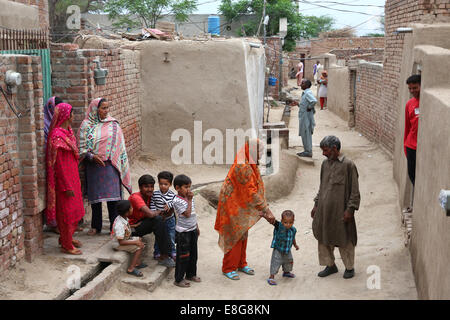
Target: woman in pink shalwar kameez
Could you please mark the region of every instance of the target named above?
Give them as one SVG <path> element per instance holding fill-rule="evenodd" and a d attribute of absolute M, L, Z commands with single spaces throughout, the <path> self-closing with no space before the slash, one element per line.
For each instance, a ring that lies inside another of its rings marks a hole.
<path fill-rule="evenodd" d="M 81 247 L 81 242 L 72 238 L 78 223 L 85 213 L 83 204 L 80 179 L 78 169 L 78 165 L 79 155 L 76 140 L 71 127 L 72 117 L 72 106 L 65 103 L 61 103 L 56 106 L 49 133 L 47 144 L 47 157 L 46 161 L 47 173 L 47 205 L 46 212 L 48 221 L 56 218 L 57 224 L 60 234 L 59 242 L 62 247 L 61 251 L 66 253 L 78 255 L 82 253 L 77 247 Z"/>
<path fill-rule="evenodd" d="M 299 64 L 297 66 L 298 71 L 296 75 L 297 81 L 297 86 L 301 86 L 302 81 L 303 79 L 303 75 L 304 71 L 303 70 L 304 66 L 302 62 L 299 62 Z"/>

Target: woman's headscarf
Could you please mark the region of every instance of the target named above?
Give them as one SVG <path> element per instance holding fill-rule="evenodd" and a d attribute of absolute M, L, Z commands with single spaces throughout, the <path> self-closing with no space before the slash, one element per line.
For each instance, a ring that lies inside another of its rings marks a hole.
<path fill-rule="evenodd" d="M 90 104 L 85 117 L 78 132 L 80 153 L 83 158 L 88 152 L 98 155 L 104 161 L 111 160 L 112 165 L 118 170 L 123 185 L 131 195 L 132 191 L 129 164 L 123 133 L 117 120 L 109 116 L 101 121 L 98 115 L 98 107 L 102 99 L 101 97 L 93 100 Z"/>
<path fill-rule="evenodd" d="M 50 129 L 51 122 L 54 114 L 55 107 L 59 100 L 61 102 L 63 101 L 54 95 L 53 97 L 49 98 L 47 102 L 44 107 L 44 127 L 45 143 L 47 143 L 47 140 Z"/>
<path fill-rule="evenodd" d="M 55 107 L 52 121 L 49 128 L 49 132 L 47 144 L 46 158 L 47 180 L 47 201 L 46 214 L 47 224 L 54 226 L 56 225 L 56 183 L 54 166 L 56 161 L 58 150 L 62 149 L 73 152 L 75 159 L 79 158 L 78 149 L 76 143 L 76 139 L 70 126 L 67 130 L 60 127 L 64 122 L 70 118 L 72 108 L 71 104 L 61 103 Z"/>
<path fill-rule="evenodd" d="M 265 197 L 265 188 L 257 164 L 257 148 L 261 146 L 261 142 L 256 139 L 251 142 L 246 142 L 244 147 L 239 151 L 232 166 L 229 171 L 220 191 L 215 227 L 219 234 L 219 245 L 225 254 L 231 250 L 237 242 L 241 240 L 248 230 L 260 219 L 259 212 L 267 208 L 267 203 Z"/>

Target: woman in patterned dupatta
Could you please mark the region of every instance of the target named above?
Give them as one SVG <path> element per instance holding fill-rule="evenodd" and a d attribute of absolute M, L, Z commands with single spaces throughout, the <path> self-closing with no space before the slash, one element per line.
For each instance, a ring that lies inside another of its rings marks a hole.
<path fill-rule="evenodd" d="M 72 117 L 72 106 L 65 103 L 60 103 L 55 107 L 54 114 L 48 135 L 46 164 L 47 170 L 47 206 L 46 211 L 47 221 L 52 221 L 56 219 L 60 235 L 59 242 L 62 247 L 63 252 L 77 255 L 82 254 L 80 250 L 74 247 L 81 247 L 81 242 L 72 239 L 78 223 L 84 215 L 84 210 L 78 166 L 79 155 L 75 137 L 71 127 Z"/>
<path fill-rule="evenodd" d="M 250 275 L 254 275 L 254 270 L 247 265 L 246 256 L 246 252 L 248 231 L 262 216 L 271 223 L 275 219 L 269 208 L 265 198 L 265 188 L 258 168 L 257 163 L 262 154 L 263 148 L 259 140 L 246 141 L 244 148 L 239 151 L 232 166 L 229 171 L 220 191 L 215 227 L 219 234 L 219 245 L 224 253 L 222 271 L 227 278 L 238 281 L 239 277 L 236 271 L 238 270 Z"/>
<path fill-rule="evenodd" d="M 123 134 L 121 129 L 117 120 L 108 116 L 109 108 L 109 102 L 102 98 L 96 98 L 90 104 L 86 116 L 80 127 L 79 134 L 79 144 L 81 159 L 85 167 L 85 177 L 87 197 L 92 209 L 91 230 L 87 233 L 90 235 L 100 234 L 102 227 L 102 202 L 106 200 L 108 209 L 110 224 L 110 231 L 117 215 L 116 207 L 117 201 L 122 199 L 122 184 L 131 195 L 131 183 L 128 159 Z"/>
<path fill-rule="evenodd" d="M 56 105 L 63 102 L 59 97 L 54 96 L 50 98 L 49 98 L 47 102 L 44 107 L 44 129 L 45 145 L 47 145 L 47 141 L 51 123 L 52 121 Z M 46 220 L 46 223 L 48 230 L 57 233 L 59 232 L 57 228 L 56 221 L 56 219 L 51 221 Z"/>

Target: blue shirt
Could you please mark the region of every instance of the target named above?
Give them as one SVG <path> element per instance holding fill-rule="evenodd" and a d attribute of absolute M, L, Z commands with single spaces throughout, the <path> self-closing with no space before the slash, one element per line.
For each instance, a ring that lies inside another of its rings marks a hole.
<path fill-rule="evenodd" d="M 299 106 L 299 114 L 302 113 L 307 112 L 309 108 L 310 109 L 313 109 L 317 101 L 316 96 L 315 98 L 314 94 L 310 88 L 307 89 L 302 92 L 301 100 Z"/>
<path fill-rule="evenodd" d="M 286 229 L 281 222 L 275 220 L 273 238 L 271 248 L 276 249 L 285 254 L 289 253 L 294 241 L 296 233 L 296 228 L 292 226 L 290 229 Z"/>

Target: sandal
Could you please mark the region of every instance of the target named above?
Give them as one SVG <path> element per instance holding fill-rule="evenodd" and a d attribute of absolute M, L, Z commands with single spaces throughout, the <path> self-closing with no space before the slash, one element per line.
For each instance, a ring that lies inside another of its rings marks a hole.
<path fill-rule="evenodd" d="M 78 248 L 82 247 L 82 243 L 78 240 L 73 239 L 72 242 L 73 246 L 77 248 Z"/>
<path fill-rule="evenodd" d="M 71 250 L 68 250 L 64 248 L 61 248 L 61 252 L 68 254 L 76 255 L 80 255 L 83 253 L 80 250 L 75 248 Z"/>
<path fill-rule="evenodd" d="M 255 273 L 254 269 L 251 268 L 247 266 L 246 266 L 242 268 L 239 268 L 238 270 L 243 272 L 249 275 L 254 275 Z"/>
<path fill-rule="evenodd" d="M 127 274 L 133 275 L 137 277 L 143 277 L 143 273 L 137 269 L 135 267 L 131 272 L 127 270 Z"/>
<path fill-rule="evenodd" d="M 290 272 L 283 272 L 283 275 L 281 276 L 291 278 L 295 278 L 295 274 L 294 274 Z"/>
<path fill-rule="evenodd" d="M 232 272 L 224 273 L 223 273 L 226 277 L 232 280 L 239 280 L 240 278 L 238 274 L 237 275 L 236 271 L 230 271 Z"/>
<path fill-rule="evenodd" d="M 144 263 L 142 263 L 137 266 L 134 268 L 141 269 L 146 268 L 148 265 Z"/>
<path fill-rule="evenodd" d="M 275 279 L 270 278 L 268 279 L 267 280 L 268 284 L 271 285 L 277 285 L 277 281 L 276 283 Z"/>
<path fill-rule="evenodd" d="M 178 286 L 179 287 L 183 287 L 185 288 L 190 287 L 190 283 L 184 280 L 183 280 L 179 282 L 174 281 L 174 285 Z"/>
<path fill-rule="evenodd" d="M 99 234 L 101 232 L 99 232 L 95 229 L 90 229 L 87 233 L 87 235 L 92 236 Z"/>
<path fill-rule="evenodd" d="M 194 277 L 187 278 L 185 279 L 193 282 L 201 282 L 201 278 L 196 276 L 192 276 Z"/>

